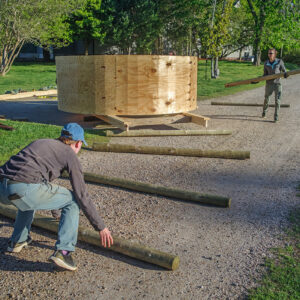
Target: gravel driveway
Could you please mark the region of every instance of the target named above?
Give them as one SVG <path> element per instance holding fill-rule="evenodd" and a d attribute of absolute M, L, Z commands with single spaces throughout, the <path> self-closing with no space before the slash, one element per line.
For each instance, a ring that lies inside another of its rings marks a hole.
<path fill-rule="evenodd" d="M 228 129 L 233 131 L 232 136 L 212 136 L 132 138 L 112 138 L 111 142 L 144 145 L 170 146 L 209 149 L 251 150 L 251 160 L 234 160 L 130 154 L 104 153 L 85 151 L 79 157 L 85 171 L 119 177 L 206 193 L 232 197 L 232 205 L 229 209 L 183 202 L 173 199 L 129 191 L 112 187 L 88 184 L 88 189 L 107 225 L 116 235 L 131 239 L 157 249 L 179 255 L 180 259 L 179 269 L 173 272 L 114 253 L 79 243 L 74 257 L 80 268 L 74 273 L 57 270 L 47 259 L 53 251 L 55 235 L 33 227 L 33 245 L 18 254 L 9 254 L 5 252 L 7 240 L 12 230 L 12 221 L 0 216 L 0 299 L 14 298 L 27 299 L 226 299 L 245 299 L 248 289 L 255 287 L 264 269 L 263 264 L 270 248 L 285 245 L 280 236 L 287 225 L 287 215 L 299 202 L 295 195 L 295 185 L 299 182 L 300 150 L 300 129 L 299 74 L 283 81 L 283 103 L 291 103 L 291 108 L 281 108 L 278 124 L 273 123 L 274 108 L 270 108 L 266 119 L 260 119 L 262 107 L 239 107 L 211 106 L 208 100 L 199 103 L 198 113 L 210 117 L 209 129 Z M 264 87 L 212 100 L 239 102 L 263 102 Z M 200 129 L 196 124 L 176 124 L 177 128 Z M 56 180 L 60 185 L 69 186 L 67 180 Z M 4 109 L 0 101 L 0 114 L 8 114 Z M 86 218 L 82 215 L 80 223 L 88 225 Z"/>

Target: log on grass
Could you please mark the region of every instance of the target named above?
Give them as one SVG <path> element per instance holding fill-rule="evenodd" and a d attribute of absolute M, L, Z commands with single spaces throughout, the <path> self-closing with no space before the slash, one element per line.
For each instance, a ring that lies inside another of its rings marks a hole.
<path fill-rule="evenodd" d="M 0 129 L 11 131 L 12 131 L 16 129 L 12 127 L 4 124 L 2 123 L 0 123 Z"/>
<path fill-rule="evenodd" d="M 218 102 L 212 101 L 211 104 L 212 105 L 230 106 L 248 106 L 263 107 L 263 104 L 255 103 L 238 103 L 222 102 Z M 282 108 L 286 108 L 290 107 L 290 104 L 280 104 L 281 109 Z M 269 107 L 275 107 L 275 105 L 273 104 L 269 104 Z"/>
<path fill-rule="evenodd" d="M 130 180 L 91 173 L 84 173 L 84 179 L 88 182 L 109 185 L 123 188 L 135 191 L 165 196 L 182 200 L 199 203 L 219 206 L 224 207 L 230 207 L 231 203 L 231 199 L 227 197 L 212 195 L 202 194 L 198 192 L 188 191 L 170 187 L 167 187 L 151 184 Z M 68 175 L 65 171 L 62 176 L 64 177 L 68 177 Z"/>
<path fill-rule="evenodd" d="M 280 74 L 275 74 L 264 76 L 262 76 L 250 79 L 238 81 L 233 82 L 225 84 L 225 87 L 229 87 L 241 85 L 245 84 L 249 84 L 258 82 L 266 80 L 270 80 L 282 77 L 284 77 L 284 73 L 278 73 Z M 288 76 L 299 74 L 300 74 L 300 69 L 295 69 L 297 70 L 294 70 L 286 72 Z"/>
<path fill-rule="evenodd" d="M 250 151 L 242 151 L 220 150 L 205 150 L 185 148 L 162 147 L 150 146 L 139 146 L 122 144 L 100 143 L 93 143 L 92 150 L 96 151 L 105 152 L 130 153 L 146 154 L 159 155 L 170 155 L 181 156 L 200 157 L 213 158 L 236 159 L 246 159 L 250 158 Z"/>
<path fill-rule="evenodd" d="M 106 130 L 106 136 L 109 137 L 140 137 L 161 136 L 191 136 L 210 135 L 228 135 L 232 134 L 232 132 L 228 130 L 136 130 L 126 131 L 116 134 L 112 131 L 108 130 L 107 132 Z"/>
<path fill-rule="evenodd" d="M 101 248 L 110 250 L 150 263 L 163 267 L 170 270 L 176 270 L 179 266 L 179 257 L 175 255 L 163 252 L 125 239 L 114 236 L 113 235 L 114 243 L 110 248 L 106 248 L 102 247 L 98 231 L 94 231 L 81 226 L 79 226 L 78 235 L 78 239 L 89 244 L 101 247 Z M 33 225 L 37 226 L 44 229 L 57 233 L 58 231 L 59 222 L 55 219 L 51 217 L 46 217 L 36 213 L 33 221 Z M 15 219 L 16 214 L 17 210 L 14 206 L 7 206 L 0 203 L 0 213 L 5 216 L 10 218 Z"/>

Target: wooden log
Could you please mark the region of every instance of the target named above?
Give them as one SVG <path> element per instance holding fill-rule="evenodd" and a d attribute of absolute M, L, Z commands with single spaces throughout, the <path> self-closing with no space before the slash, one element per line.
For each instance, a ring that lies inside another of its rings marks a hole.
<path fill-rule="evenodd" d="M 79 226 L 78 233 L 78 240 L 109 250 L 116 252 L 150 263 L 157 265 L 170 270 L 176 270 L 179 266 L 179 258 L 178 256 L 160 251 L 119 237 L 113 236 L 114 244 L 110 248 L 106 248 L 102 247 L 100 239 L 98 232 L 86 228 L 82 226 Z M 54 218 L 50 217 L 46 217 L 36 213 L 34 217 L 33 224 L 38 227 L 57 233 L 58 229 L 59 222 Z M 10 218 L 15 219 L 16 214 L 17 210 L 14 206 L 7 206 L 0 203 L 0 214 Z"/>
<path fill-rule="evenodd" d="M 11 131 L 12 131 L 16 129 L 12 127 L 4 124 L 2 123 L 0 123 L 0 129 Z"/>
<path fill-rule="evenodd" d="M 125 179 L 107 176 L 98 174 L 90 173 L 84 173 L 84 179 L 88 182 L 108 185 L 120 187 L 131 190 L 153 194 L 165 196 L 182 200 L 199 203 L 219 206 L 224 207 L 230 207 L 231 203 L 231 199 L 227 197 L 212 195 L 202 194 L 198 192 L 188 191 L 170 187 L 167 187 L 151 184 Z M 69 177 L 65 172 L 62 176 L 65 177 Z"/>
<path fill-rule="evenodd" d="M 263 107 L 263 104 L 255 103 L 238 103 L 222 102 L 217 102 L 213 101 L 212 100 L 211 105 L 215 105 L 230 106 L 248 106 Z M 280 107 L 285 108 L 291 107 L 290 106 L 290 104 L 280 104 Z M 275 105 L 273 104 L 269 104 L 269 107 L 275 107 Z"/>
<path fill-rule="evenodd" d="M 105 152 L 130 153 L 146 154 L 159 155 L 173 155 L 178 156 L 201 157 L 212 158 L 235 159 L 246 159 L 250 158 L 250 151 L 242 151 L 220 150 L 205 150 L 185 148 L 164 147 L 148 146 L 139 146 L 122 144 L 102 143 L 93 143 L 92 150 L 96 151 Z"/>
<path fill-rule="evenodd" d="M 232 133 L 231 131 L 227 130 L 136 130 L 126 131 L 116 134 L 112 131 L 108 130 L 107 132 L 106 130 L 106 136 L 109 137 L 140 137 L 161 136 L 190 136 L 209 135 L 231 135 Z"/>
<path fill-rule="evenodd" d="M 270 75 L 264 76 L 262 76 L 250 79 L 238 81 L 233 82 L 225 84 L 225 87 L 229 87 L 241 85 L 246 84 L 250 84 L 254 82 L 258 82 L 266 80 L 270 80 L 282 77 L 284 77 L 284 73 L 281 73 L 277 74 Z M 289 76 L 293 75 L 300 74 L 300 69 L 295 69 L 297 70 L 294 70 L 286 72 L 288 75 Z"/>

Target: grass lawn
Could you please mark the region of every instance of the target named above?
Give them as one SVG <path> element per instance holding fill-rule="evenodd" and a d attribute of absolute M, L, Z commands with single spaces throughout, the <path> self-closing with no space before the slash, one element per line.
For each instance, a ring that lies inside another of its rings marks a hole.
<path fill-rule="evenodd" d="M 10 157 L 18 152 L 28 144 L 33 141 L 37 139 L 46 138 L 56 138 L 60 136 L 61 126 L 48 125 L 36 123 L 22 122 L 6 120 L 1 120 L 1 123 L 11 126 L 16 129 L 13 131 L 0 130 L 0 166 L 6 162 Z M 93 142 L 93 141 L 102 142 L 108 141 L 108 138 L 99 135 L 101 134 L 92 133 L 92 130 L 87 130 L 85 133 L 85 139 L 90 146 Z"/>
<path fill-rule="evenodd" d="M 201 100 L 233 94 L 240 91 L 252 89 L 265 85 L 265 81 L 260 82 L 257 84 L 250 84 L 237 86 L 233 87 L 225 88 L 225 84 L 230 82 L 248 79 L 257 77 L 263 75 L 263 64 L 258 67 L 253 66 L 251 62 L 222 61 L 219 62 L 220 76 L 216 79 L 210 79 L 210 61 L 208 61 L 200 60 L 198 67 L 198 85 L 197 94 L 198 100 Z M 299 66 L 292 64 L 285 64 L 287 69 L 291 70 L 299 68 Z"/>
<path fill-rule="evenodd" d="M 18 62 L 13 64 L 11 71 L 4 76 L 5 77 L 0 77 L 0 94 L 4 94 L 6 91 L 10 91 L 20 89 L 28 91 L 37 90 L 44 87 L 52 86 L 56 86 L 56 68 L 55 63 L 47 63 L 25 62 Z"/>
<path fill-rule="evenodd" d="M 290 216 L 290 227 L 285 238 L 286 241 L 289 245 L 284 248 L 277 248 L 272 250 L 275 257 L 271 259 L 270 258 L 266 260 L 267 273 L 266 273 L 261 282 L 259 287 L 251 291 L 250 290 L 249 300 L 295 300 L 300 299 L 300 208 L 293 210 Z M 298 191 L 300 190 L 300 186 L 299 184 Z"/>

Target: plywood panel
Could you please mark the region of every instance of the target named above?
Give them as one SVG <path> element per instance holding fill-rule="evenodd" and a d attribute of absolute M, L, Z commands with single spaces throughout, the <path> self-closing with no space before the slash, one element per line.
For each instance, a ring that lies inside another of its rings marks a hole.
<path fill-rule="evenodd" d="M 89 114 L 106 115 L 151 115 L 187 112 L 196 108 L 197 80 L 197 58 L 184 56 L 132 55 L 100 55 L 98 56 L 78 56 L 56 57 L 58 88 L 59 109 L 64 111 Z"/>

